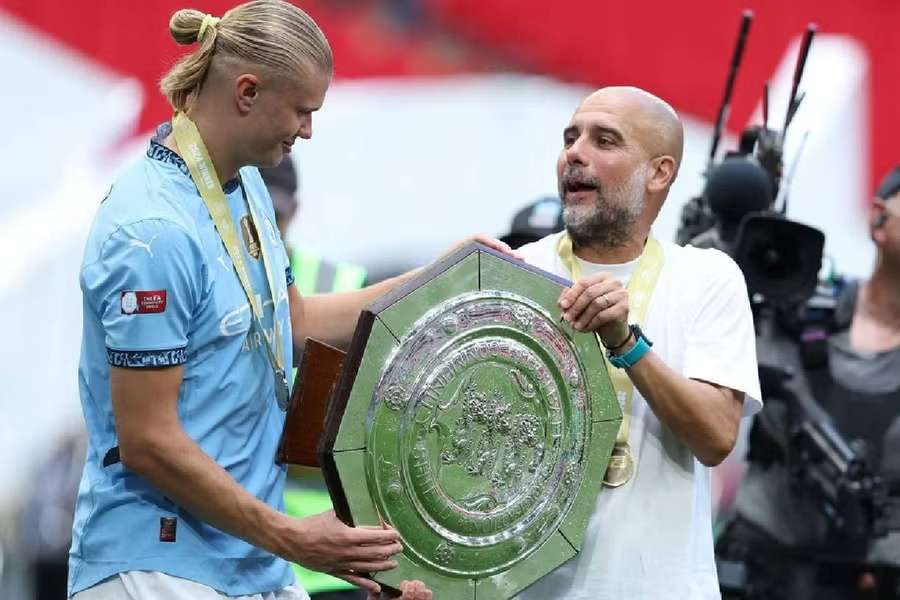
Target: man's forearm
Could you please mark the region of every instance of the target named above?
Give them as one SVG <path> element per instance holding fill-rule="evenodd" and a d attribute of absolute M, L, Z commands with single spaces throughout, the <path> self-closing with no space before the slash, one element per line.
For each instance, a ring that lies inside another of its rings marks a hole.
<path fill-rule="evenodd" d="M 232 477 L 179 428 L 150 440 L 144 439 L 139 449 L 130 452 L 127 446 L 121 446 L 123 464 L 147 480 L 180 506 L 196 517 L 253 545 L 277 554 L 282 554 L 279 522 L 286 517 L 255 497 L 238 484 Z"/>
<path fill-rule="evenodd" d="M 708 383 L 685 378 L 668 367 L 652 350 L 628 370 L 628 374 L 659 420 L 675 434 L 705 466 L 713 466 L 721 462 L 729 454 L 735 443 L 741 412 L 741 403 L 731 389 L 718 387 Z"/>
<path fill-rule="evenodd" d="M 293 325 L 295 348 L 301 349 L 307 337 L 315 338 L 337 347 L 344 349 L 349 345 L 361 311 L 368 305 L 396 287 L 408 281 L 421 272 L 421 269 L 414 269 L 403 274 L 355 291 L 306 296 L 301 299 L 301 307 L 297 320 Z M 298 361 L 301 352 L 296 352 Z"/>

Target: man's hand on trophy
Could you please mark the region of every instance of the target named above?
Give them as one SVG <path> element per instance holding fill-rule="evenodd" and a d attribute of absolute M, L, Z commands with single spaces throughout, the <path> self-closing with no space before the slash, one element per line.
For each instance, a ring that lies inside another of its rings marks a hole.
<path fill-rule="evenodd" d="M 366 590 L 371 594 L 379 594 L 381 589 L 378 583 L 361 575 L 395 568 L 398 564 L 390 557 L 402 551 L 399 533 L 389 526 L 379 527 L 350 527 L 340 521 L 332 510 L 301 519 L 286 518 L 287 528 L 280 537 L 279 555 L 310 569 L 331 574 Z"/>
<path fill-rule="evenodd" d="M 564 319 L 572 325 L 574 329 L 584 332 L 596 331 L 604 345 L 609 348 L 614 348 L 623 344 L 630 335 L 628 325 L 629 299 L 627 290 L 616 280 L 607 273 L 603 272 L 581 278 L 570 287 L 563 291 L 558 301 Z"/>
<path fill-rule="evenodd" d="M 395 594 L 389 595 L 387 591 L 381 594 L 369 592 L 367 600 L 378 600 L 390 598 L 396 600 L 432 600 L 432 592 L 427 588 L 423 582 L 417 580 L 413 581 L 402 581 L 400 585 L 400 595 Z"/>
<path fill-rule="evenodd" d="M 484 234 L 479 234 L 468 237 L 461 241 L 454 244 L 442 253 L 439 257 L 439 259 L 445 258 L 466 245 L 473 243 L 479 243 L 493 249 L 517 259 L 522 260 L 524 259 L 518 252 L 514 250 L 506 243 Z"/>

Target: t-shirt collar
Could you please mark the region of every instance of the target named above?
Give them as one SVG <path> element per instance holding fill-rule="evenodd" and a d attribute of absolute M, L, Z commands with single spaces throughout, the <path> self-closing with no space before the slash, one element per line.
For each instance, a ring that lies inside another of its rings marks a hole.
<path fill-rule="evenodd" d="M 606 272 L 610 274 L 612 278 L 618 280 L 623 286 L 627 286 L 629 281 L 639 262 L 640 256 L 625 263 L 611 264 L 606 264 L 592 263 L 574 256 L 579 265 L 582 277 L 584 277 L 601 272 Z"/>
<path fill-rule="evenodd" d="M 172 127 L 170 122 L 164 122 L 157 127 L 155 134 L 151 137 L 147 155 L 151 159 L 174 165 L 177 168 L 185 175 L 190 177 L 190 172 L 184 160 L 175 152 L 163 144 L 163 140 L 170 135 L 172 131 Z M 223 184 L 223 193 L 229 194 L 235 191 L 239 185 L 239 179 L 236 177 Z"/>

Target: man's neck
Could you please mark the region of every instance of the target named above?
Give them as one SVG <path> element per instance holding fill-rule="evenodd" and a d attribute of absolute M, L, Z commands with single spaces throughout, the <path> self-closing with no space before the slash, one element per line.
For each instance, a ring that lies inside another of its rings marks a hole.
<path fill-rule="evenodd" d="M 598 244 L 578 245 L 573 244 L 573 252 L 578 258 L 591 263 L 608 265 L 626 263 L 639 257 L 643 251 L 647 235 L 642 237 L 633 239 L 624 245 L 612 247 L 602 246 Z"/>
<path fill-rule="evenodd" d="M 240 167 L 240 161 L 230 153 L 234 145 L 227 137 L 227 127 L 223 127 L 203 109 L 199 107 L 187 111 L 187 115 L 195 124 L 212 162 L 221 185 L 235 178 Z M 174 134 L 170 134 L 163 140 L 163 144 L 183 157 L 184 155 L 178 147 Z"/>
<path fill-rule="evenodd" d="M 896 265 L 888 265 L 880 258 L 871 277 L 860 290 L 850 330 L 850 343 L 853 348 L 864 351 L 877 352 L 887 351 L 900 346 L 900 272 Z"/>
<path fill-rule="evenodd" d="M 888 325 L 895 325 L 900 329 L 900 265 L 889 265 L 880 257 L 871 277 L 864 285 L 860 298 L 861 309 L 878 321 Z"/>

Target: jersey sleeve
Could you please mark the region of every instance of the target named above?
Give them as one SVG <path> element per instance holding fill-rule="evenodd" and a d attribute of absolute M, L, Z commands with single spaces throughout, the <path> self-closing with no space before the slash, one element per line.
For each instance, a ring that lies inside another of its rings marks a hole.
<path fill-rule="evenodd" d="M 731 258 L 719 251 L 708 251 L 716 253 L 708 268 L 703 270 L 703 283 L 698 286 L 700 292 L 688 332 L 685 359 L 685 376 L 727 387 L 744 393 L 743 413 L 746 417 L 759 411 L 762 406 L 756 355 L 756 338 L 746 285 L 743 275 Z"/>
<path fill-rule="evenodd" d="M 282 247 L 284 263 L 287 265 L 285 269 L 286 286 L 289 287 L 295 283 L 295 276 L 291 262 L 290 257 L 288 254 L 287 249 L 284 243 L 280 246 Z"/>
<path fill-rule="evenodd" d="M 104 330 L 108 361 L 111 366 L 130 368 L 162 367 L 179 365 L 187 362 L 187 349 L 192 318 L 201 300 L 203 286 L 204 260 L 199 244 L 181 227 L 168 221 L 154 219 L 142 221 L 119 228 L 105 241 L 97 259 L 82 271 L 82 288 L 90 306 L 97 316 Z"/>

